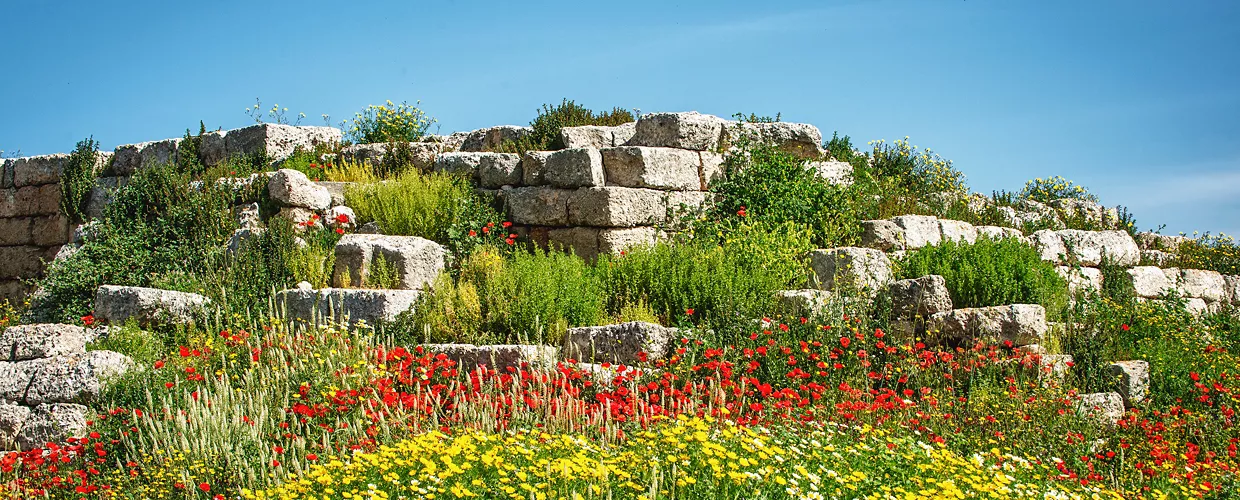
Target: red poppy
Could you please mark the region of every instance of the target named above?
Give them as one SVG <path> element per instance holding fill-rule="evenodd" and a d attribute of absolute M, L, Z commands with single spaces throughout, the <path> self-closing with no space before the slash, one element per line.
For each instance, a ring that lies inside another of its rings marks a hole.
<path fill-rule="evenodd" d="M 89 314 L 80 318 L 82 322 L 85 326 L 92 326 L 95 321 L 93 314 Z"/>

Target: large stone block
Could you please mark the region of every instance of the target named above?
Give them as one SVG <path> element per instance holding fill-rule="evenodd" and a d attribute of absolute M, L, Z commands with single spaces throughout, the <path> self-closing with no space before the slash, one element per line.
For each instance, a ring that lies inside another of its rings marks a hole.
<path fill-rule="evenodd" d="M 1057 264 L 1064 264 L 1067 260 L 1068 252 L 1063 240 L 1057 232 L 1048 229 L 1045 229 L 1034 232 L 1030 237 L 1031 241 L 1033 245 L 1038 251 L 1042 260 L 1051 262 Z"/>
<path fill-rule="evenodd" d="M 729 122 L 724 128 L 724 133 L 729 143 L 735 143 L 740 140 L 771 144 L 787 152 L 806 158 L 817 158 L 823 156 L 822 141 L 822 135 L 818 128 L 810 124 L 783 122 L 763 123 L 749 122 L 741 123 Z"/>
<path fill-rule="evenodd" d="M 568 221 L 571 225 L 603 227 L 628 227 L 652 225 L 664 221 L 667 210 L 666 199 L 661 191 L 646 189 L 608 186 L 580 188 L 570 196 L 567 203 Z"/>
<path fill-rule="evenodd" d="M 31 278 L 40 276 L 43 271 L 43 260 L 46 256 L 44 252 L 40 247 L 30 246 L 14 246 L 12 247 L 0 247 L 0 278 Z"/>
<path fill-rule="evenodd" d="M 306 175 L 299 171 L 290 169 L 280 169 L 273 175 L 268 183 L 268 193 L 271 198 L 282 206 L 303 208 L 315 211 L 322 211 L 328 209 L 331 205 L 332 199 L 330 191 L 308 179 Z"/>
<path fill-rule="evenodd" d="M 124 355 L 110 351 L 90 351 L 83 354 L 36 359 L 13 362 L 0 362 L 0 399 L 18 402 L 31 406 L 49 403 L 90 403 L 96 399 L 104 381 L 124 373 L 133 367 L 133 361 Z"/>
<path fill-rule="evenodd" d="M 674 190 L 700 190 L 705 181 L 701 177 L 701 158 L 698 152 L 669 148 L 627 146 L 604 149 L 601 153 L 608 184 L 629 187 Z"/>
<path fill-rule="evenodd" d="M 938 245 L 942 240 L 942 232 L 937 218 L 933 216 L 915 215 L 904 215 L 891 218 L 890 220 L 903 230 L 904 238 L 904 249 L 911 250 L 930 245 Z"/>
<path fill-rule="evenodd" d="M 352 324 L 362 321 L 371 326 L 393 320 L 401 313 L 413 309 L 421 293 L 421 290 L 389 290 L 328 288 L 319 290 L 301 289 L 289 289 L 278 292 L 276 296 L 276 303 L 283 308 L 288 319 L 296 319 L 319 325 L 334 323 L 341 324 L 345 323 Z"/>
<path fill-rule="evenodd" d="M 115 148 L 112 163 L 112 170 L 115 175 L 122 176 L 129 176 L 145 166 L 176 163 L 178 159 L 177 151 L 183 138 L 173 138 L 164 140 L 122 145 Z"/>
<path fill-rule="evenodd" d="M 81 437 L 85 435 L 87 428 L 87 418 L 90 410 L 84 405 L 68 403 L 38 405 L 24 421 L 20 429 L 13 437 L 13 442 L 21 452 L 45 447 L 50 443 L 58 444 L 71 437 Z"/>
<path fill-rule="evenodd" d="M 563 226 L 568 224 L 568 202 L 575 192 L 566 190 L 543 186 L 517 188 L 510 190 L 505 197 L 508 215 L 514 223 L 550 226 Z"/>
<path fill-rule="evenodd" d="M 438 155 L 431 169 L 436 172 L 445 172 L 470 178 L 477 179 L 479 167 L 484 156 L 493 153 L 475 152 L 449 152 Z"/>
<path fill-rule="evenodd" d="M 13 187 L 13 172 L 12 167 L 13 159 L 4 158 L 0 158 L 0 188 L 8 189 Z"/>
<path fill-rule="evenodd" d="M 1057 266 L 1056 270 L 1059 275 L 1064 278 L 1068 285 L 1069 290 L 1074 293 L 1081 292 L 1100 291 L 1102 287 L 1102 273 L 1098 268 L 1062 266 Z"/>
<path fill-rule="evenodd" d="M 808 167 L 814 170 L 815 174 L 829 184 L 843 186 L 849 186 L 853 184 L 853 167 L 850 163 L 838 161 L 816 161 L 807 163 Z"/>
<path fill-rule="evenodd" d="M 506 125 L 475 130 L 467 134 L 458 149 L 463 152 L 472 152 L 495 151 L 508 142 L 516 142 L 530 134 L 534 130 L 530 127 Z"/>
<path fill-rule="evenodd" d="M 1133 238 L 1142 250 L 1153 250 L 1173 252 L 1179 248 L 1179 245 L 1190 240 L 1190 238 L 1178 235 L 1164 235 L 1152 232 L 1140 232 Z"/>
<path fill-rule="evenodd" d="M 1175 282 L 1167 277 L 1163 270 L 1157 267 L 1151 266 L 1139 266 L 1126 270 L 1126 271 L 1132 279 L 1135 295 L 1139 297 L 1150 298 L 1157 298 L 1168 292 L 1175 290 Z"/>
<path fill-rule="evenodd" d="M 927 325 L 927 333 L 945 340 L 965 341 L 972 340 L 993 343 L 1001 343 L 1009 341 L 1018 346 L 1041 343 L 1048 329 L 1045 317 L 1045 310 L 1041 305 L 1025 304 L 959 309 L 938 313 L 930 316 Z"/>
<path fill-rule="evenodd" d="M 1224 275 L 1225 285 L 1225 291 L 1227 296 L 1226 301 L 1240 306 L 1240 275 Z"/>
<path fill-rule="evenodd" d="M 863 226 L 862 243 L 865 247 L 877 249 L 885 252 L 904 249 L 904 229 L 889 220 L 867 220 L 862 222 Z"/>
<path fill-rule="evenodd" d="M 1200 298 L 1208 302 L 1219 302 L 1227 299 L 1226 282 L 1222 275 L 1216 271 L 1192 269 L 1181 269 L 1177 281 L 1180 292 L 1187 297 Z"/>
<path fill-rule="evenodd" d="M 20 361 L 41 358 L 85 354 L 85 347 L 89 339 L 85 329 L 78 326 L 63 324 L 28 324 L 9 326 L 0 333 L 0 357 L 8 361 Z"/>
<path fill-rule="evenodd" d="M 698 113 L 694 111 L 677 113 L 652 113 L 643 115 L 637 120 L 633 137 L 626 144 L 636 146 L 667 147 L 703 151 L 715 151 L 718 147 L 726 121 L 718 117 Z"/>
<path fill-rule="evenodd" d="M 942 241 L 952 241 L 968 243 L 974 243 L 978 236 L 978 231 L 973 225 L 963 221 L 940 219 L 939 223 Z"/>
<path fill-rule="evenodd" d="M 776 292 L 776 307 L 777 311 L 790 317 L 802 317 L 811 318 L 825 316 L 834 296 L 831 292 L 817 289 L 799 289 L 797 290 L 781 290 Z"/>
<path fill-rule="evenodd" d="M 923 277 L 894 281 L 888 288 L 892 301 L 893 313 L 899 318 L 911 318 L 915 316 L 927 317 L 937 313 L 952 310 L 952 300 L 944 278 L 938 275 L 928 275 Z"/>
<path fill-rule="evenodd" d="M 1117 226 L 1119 222 L 1117 209 L 1104 207 L 1096 202 L 1072 198 L 1067 198 L 1050 201 L 1048 205 L 1060 212 L 1060 216 L 1064 219 L 1077 219 L 1089 223 L 1099 225 L 1103 227 L 1113 228 Z"/>
<path fill-rule="evenodd" d="M 547 151 L 528 151 L 523 154 L 521 159 L 522 183 L 527 186 L 537 186 L 547 184 L 544 175 L 547 158 L 555 152 Z"/>
<path fill-rule="evenodd" d="M 100 177 L 95 180 L 88 198 L 85 210 L 88 218 L 97 219 L 101 218 L 104 209 L 115 197 L 116 191 L 125 186 L 128 181 L 129 177 Z"/>
<path fill-rule="evenodd" d="M 333 285 L 344 288 L 362 286 L 366 281 L 375 259 L 382 256 L 386 263 L 396 270 L 398 280 L 397 289 L 422 289 L 434 281 L 443 270 L 449 250 L 434 242 L 417 236 L 392 236 L 373 234 L 348 234 L 339 240 L 335 248 L 335 265 L 333 273 Z"/>
<path fill-rule="evenodd" d="M 12 186 L 17 188 L 58 183 L 63 167 L 69 158 L 69 154 L 57 153 L 53 154 L 18 158 L 11 160 L 10 167 L 12 171 Z"/>
<path fill-rule="evenodd" d="M 999 240 L 1008 238 L 1025 239 L 1023 234 L 1020 230 L 1013 228 L 998 226 L 975 226 L 979 237 L 985 237 L 994 240 Z"/>
<path fill-rule="evenodd" d="M 550 228 L 548 232 L 548 243 L 550 248 L 568 253 L 572 253 L 589 262 L 593 261 L 599 253 L 599 228 L 587 227 L 570 227 L 566 228 Z"/>
<path fill-rule="evenodd" d="M 1107 367 L 1109 374 L 1115 378 L 1118 385 L 1118 392 L 1122 397 L 1126 407 L 1130 408 L 1144 401 L 1148 393 L 1149 385 L 1149 363 L 1141 360 L 1134 360 L 1130 361 L 1121 361 L 1109 364 Z"/>
<path fill-rule="evenodd" d="M 311 150 L 318 144 L 337 143 L 343 139 L 342 131 L 333 127 L 311 126 L 295 126 L 272 123 L 262 123 L 227 131 L 223 136 L 226 152 L 224 159 L 232 156 L 256 154 L 264 151 L 272 161 L 281 161 L 291 156 L 296 149 Z M 214 148 L 216 144 L 211 144 L 210 148 Z M 211 157 L 214 159 L 214 150 Z"/>
<path fill-rule="evenodd" d="M 712 200 L 712 196 L 710 193 L 701 191 L 669 191 L 665 193 L 665 200 L 668 214 L 675 218 L 683 216 L 688 216 L 692 217 L 700 214 L 707 209 L 709 204 Z"/>
<path fill-rule="evenodd" d="M 373 143 L 352 145 L 343 149 L 340 154 L 341 159 L 361 163 L 368 163 L 374 165 L 382 164 L 388 155 L 390 143 Z M 422 171 L 427 171 L 431 169 L 438 154 L 449 151 L 444 144 L 436 142 L 407 142 L 408 147 L 411 154 L 412 166 Z"/>
<path fill-rule="evenodd" d="M 560 139 L 565 149 L 584 148 L 602 149 L 614 146 L 614 134 L 612 127 L 602 126 L 578 126 L 574 127 L 565 127 L 560 130 Z"/>
<path fill-rule="evenodd" d="M 0 400 L 0 448 L 7 450 L 15 449 L 16 445 L 14 441 L 15 438 L 31 415 L 32 410 L 28 407 L 4 400 Z"/>
<path fill-rule="evenodd" d="M 598 150 L 591 148 L 576 148 L 557 151 L 547 156 L 544 167 L 543 176 L 547 183 L 555 187 L 568 188 L 602 186 L 605 182 L 605 177 L 602 154 Z"/>
<path fill-rule="evenodd" d="M 648 227 L 644 227 L 602 229 L 598 231 L 598 253 L 616 255 L 635 247 L 653 245 L 664 237 L 663 232 L 653 227 Z"/>
<path fill-rule="evenodd" d="M 32 244 L 32 239 L 31 228 L 33 219 L 28 217 L 11 217 L 9 218 L 0 218 L 0 246 L 15 246 Z"/>
<path fill-rule="evenodd" d="M 706 191 L 717 182 L 723 180 L 726 174 L 725 158 L 722 154 L 711 151 L 699 151 L 699 156 L 701 164 L 699 175 L 701 182 L 700 190 Z"/>
<path fill-rule="evenodd" d="M 1122 395 L 1114 392 L 1094 393 L 1080 395 L 1076 403 L 1077 413 L 1103 425 L 1110 426 L 1114 425 L 1122 419 L 1125 411 Z"/>
<path fill-rule="evenodd" d="M 809 255 L 812 272 L 810 283 L 811 287 L 831 291 L 841 288 L 861 290 L 874 294 L 890 283 L 893 279 L 890 262 L 886 254 L 875 249 L 854 247 L 842 247 L 832 249 L 811 251 Z"/>
<path fill-rule="evenodd" d="M 97 319 L 119 325 L 132 318 L 142 325 L 170 322 L 175 323 L 186 323 L 194 320 L 211 302 L 207 297 L 192 293 L 141 287 L 102 285 L 97 291 L 95 298 L 94 314 Z"/>
<path fill-rule="evenodd" d="M 520 185 L 523 177 L 521 155 L 507 153 L 488 153 L 481 156 L 478 167 L 479 182 L 483 188 L 499 188 L 503 186 L 513 186 Z"/>
<path fill-rule="evenodd" d="M 1101 264 L 1104 259 L 1108 260 L 1110 264 L 1125 267 L 1136 266 L 1140 260 L 1140 251 L 1132 237 L 1127 232 L 1118 230 L 1106 231 L 1086 231 L 1067 229 L 1057 231 L 1067 251 L 1068 262 L 1090 267 L 1095 267 Z"/>
<path fill-rule="evenodd" d="M 645 353 L 647 361 L 652 361 L 665 358 L 679 334 L 678 330 L 644 322 L 629 322 L 615 325 L 569 328 L 565 336 L 563 354 L 564 358 L 578 361 L 600 363 L 606 362 L 630 365 L 641 362 L 639 353 Z"/>
<path fill-rule="evenodd" d="M 58 214 L 48 216 L 38 217 L 31 219 L 31 228 L 32 244 L 39 246 L 56 246 L 63 245 L 69 241 L 70 237 L 70 227 L 69 220 Z"/>

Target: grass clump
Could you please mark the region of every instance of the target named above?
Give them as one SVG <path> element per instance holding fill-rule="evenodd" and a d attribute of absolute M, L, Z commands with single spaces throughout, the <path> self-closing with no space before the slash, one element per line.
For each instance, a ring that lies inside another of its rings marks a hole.
<path fill-rule="evenodd" d="M 633 113 L 623 108 L 615 107 L 611 111 L 595 112 L 566 98 L 558 105 L 544 104 L 530 125 L 533 130 L 530 134 L 517 141 L 503 144 L 500 148 L 501 152 L 523 153 L 527 151 L 557 150 L 565 148 L 560 132 L 562 128 L 569 127 L 593 125 L 600 126 L 615 126 L 635 121 Z"/>
<path fill-rule="evenodd" d="M 1049 318 L 1055 318 L 1067 303 L 1067 284 L 1052 264 L 1042 260 L 1036 249 L 1018 240 L 1010 238 L 997 240 L 983 237 L 974 243 L 947 241 L 935 246 L 927 246 L 913 252 L 900 264 L 901 278 L 914 278 L 934 274 L 944 277 L 955 307 L 982 307 L 1015 304 L 1039 304 L 1045 306 Z"/>
<path fill-rule="evenodd" d="M 346 191 L 346 204 L 355 210 L 359 224 L 377 222 L 384 234 L 395 235 L 419 236 L 448 246 L 457 256 L 467 254 L 485 242 L 506 237 L 505 229 L 499 225 L 500 215 L 480 197 L 467 179 L 445 173 L 424 174 L 416 170 L 408 170 L 395 179 L 387 182 L 351 186 Z"/>

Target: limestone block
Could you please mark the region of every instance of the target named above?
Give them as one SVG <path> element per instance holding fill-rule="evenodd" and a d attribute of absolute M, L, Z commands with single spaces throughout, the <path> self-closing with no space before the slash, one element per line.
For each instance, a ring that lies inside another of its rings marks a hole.
<path fill-rule="evenodd" d="M 578 126 L 574 127 L 565 127 L 560 130 L 560 139 L 565 149 L 582 148 L 588 148 L 601 149 L 614 146 L 614 134 L 612 127 L 602 126 Z"/>
<path fill-rule="evenodd" d="M 333 127 L 311 126 L 295 126 L 273 123 L 261 123 L 237 129 L 229 130 L 223 137 L 227 154 L 225 158 L 240 155 L 248 155 L 263 152 L 273 161 L 281 161 L 292 155 L 295 149 L 312 150 L 317 144 L 338 143 L 343 139 L 342 131 Z"/>
<path fill-rule="evenodd" d="M 942 239 L 942 234 L 937 217 L 932 216 L 916 215 L 904 215 L 891 218 L 890 220 L 903 230 L 904 238 L 904 249 L 911 250 L 930 245 L 937 245 Z"/>
<path fill-rule="evenodd" d="M 774 145 L 787 152 L 806 158 L 817 158 L 823 156 L 821 132 L 815 126 L 808 124 L 784 122 L 763 123 L 747 122 L 741 123 L 729 122 L 724 128 L 724 133 L 730 143 L 735 143 L 739 140 L 746 140 Z"/>
<path fill-rule="evenodd" d="M 801 317 L 812 318 L 824 316 L 827 312 L 834 295 L 829 291 L 814 289 L 800 289 L 796 290 L 781 290 L 776 292 L 777 311 L 790 317 Z"/>
<path fill-rule="evenodd" d="M 58 214 L 48 216 L 32 218 L 31 223 L 31 228 L 32 244 L 39 246 L 59 246 L 69 242 L 70 236 L 69 225 L 69 220 Z"/>
<path fill-rule="evenodd" d="M 1113 392 L 1105 393 L 1093 393 L 1080 395 L 1076 403 L 1077 413 L 1090 418 L 1100 424 L 1108 426 L 1114 425 L 1122 419 L 1125 412 L 1123 398 L 1120 394 Z"/>
<path fill-rule="evenodd" d="M 569 223 L 568 201 L 576 192 L 544 186 L 514 188 L 508 192 L 505 199 L 509 216 L 514 223 L 551 226 L 563 226 Z"/>
<path fill-rule="evenodd" d="M 44 323 L 9 326 L 0 332 L 0 354 L 6 361 L 20 361 L 41 358 L 85 354 L 85 347 L 89 337 L 83 327 L 73 325 Z"/>
<path fill-rule="evenodd" d="M 662 192 L 657 190 L 609 186 L 578 188 L 567 200 L 568 224 L 580 226 L 611 227 L 627 227 L 651 225 L 664 221 L 667 209 L 666 200 Z"/>
<path fill-rule="evenodd" d="M 664 237 L 663 232 L 653 227 L 642 226 L 630 228 L 610 228 L 598 230 L 598 253 L 616 255 L 635 247 L 653 245 Z"/>
<path fill-rule="evenodd" d="M 700 177 L 701 159 L 699 152 L 668 148 L 625 146 L 624 147 L 608 148 L 601 151 L 607 184 L 629 187 L 674 190 L 700 190 L 703 182 Z"/>
<path fill-rule="evenodd" d="M 71 437 L 81 437 L 85 434 L 87 418 L 89 411 L 87 407 L 79 404 L 64 403 L 66 404 L 46 404 L 37 406 L 24 421 L 20 430 L 14 437 L 14 442 L 22 452 L 44 447 L 51 443 L 59 443 Z"/>
<path fill-rule="evenodd" d="M 40 247 L 30 246 L 13 246 L 11 247 L 0 247 L 0 278 L 32 278 L 40 276 L 43 271 L 44 252 Z"/>
<path fill-rule="evenodd" d="M 569 328 L 565 336 L 563 354 L 563 358 L 587 362 L 601 363 L 605 362 L 632 365 L 640 362 L 638 353 L 645 353 L 648 362 L 664 358 L 669 352 L 679 334 L 678 330 L 644 322 L 629 322 L 620 324 L 602 326 Z"/>
<path fill-rule="evenodd" d="M 1140 251 L 1132 237 L 1127 232 L 1118 230 L 1106 231 L 1086 231 L 1067 229 L 1057 231 L 1068 253 L 1069 261 L 1083 266 L 1094 267 L 1100 265 L 1105 257 L 1113 265 L 1128 267 L 1137 265 L 1140 260 Z"/>
<path fill-rule="evenodd" d="M 1008 227 L 994 226 L 975 226 L 979 237 L 986 237 L 995 240 L 1010 238 L 1024 239 L 1024 235 L 1020 230 Z"/>
<path fill-rule="evenodd" d="M 550 248 L 560 251 L 572 253 L 589 262 L 593 262 L 599 253 L 599 228 L 585 227 L 570 227 L 566 228 L 551 228 L 548 232 L 548 243 Z"/>
<path fill-rule="evenodd" d="M 1100 291 L 1102 286 L 1102 274 L 1100 270 L 1096 268 L 1082 267 L 1057 266 L 1056 271 L 1067 283 L 1070 291 L 1074 293 L 1092 291 Z"/>
<path fill-rule="evenodd" d="M 1179 245 L 1191 239 L 1184 236 L 1174 235 L 1164 235 L 1148 231 L 1139 233 L 1134 238 L 1138 245 L 1143 250 L 1151 250 L 1173 252 L 1178 249 Z"/>
<path fill-rule="evenodd" d="M 993 343 L 1001 343 L 1010 341 L 1017 346 L 1041 343 L 1048 329 L 1044 309 L 1041 305 L 1027 304 L 959 309 L 938 313 L 929 317 L 927 331 L 944 339 L 961 340 L 976 340 Z"/>
<path fill-rule="evenodd" d="M 724 156 L 719 153 L 711 151 L 700 151 L 699 155 L 701 167 L 699 171 L 699 176 L 701 180 L 700 190 L 705 191 L 709 189 L 715 183 L 721 181 L 725 176 L 726 172 L 724 162 Z"/>
<path fill-rule="evenodd" d="M 32 410 L 28 407 L 4 400 L 0 400 L 0 448 L 8 450 L 15 449 L 16 445 L 14 440 L 32 413 Z"/>
<path fill-rule="evenodd" d="M 653 113 L 642 115 L 636 122 L 634 135 L 626 144 L 633 146 L 666 147 L 702 151 L 714 151 L 718 147 L 725 122 L 722 118 L 693 112 L 682 112 L 678 113 Z"/>
<path fill-rule="evenodd" d="M 807 163 L 808 167 L 814 170 L 817 176 L 830 184 L 842 186 L 849 186 L 853 184 L 853 167 L 850 163 L 838 161 L 816 161 Z"/>
<path fill-rule="evenodd" d="M 461 372 L 471 372 L 481 367 L 501 373 L 508 373 L 510 368 L 517 370 L 547 370 L 555 368 L 559 355 L 559 349 L 553 346 L 512 344 L 506 345 L 439 344 L 428 344 L 421 346 L 425 353 L 433 355 L 443 354 L 449 359 L 457 363 L 457 369 Z"/>
<path fill-rule="evenodd" d="M 12 172 L 12 187 L 19 188 L 27 186 L 34 186 L 58 183 L 63 167 L 69 158 L 69 154 L 57 153 L 46 155 L 24 157 L 12 159 L 9 167 Z"/>
<path fill-rule="evenodd" d="M 115 148 L 112 164 L 112 172 L 119 176 L 130 176 L 145 166 L 165 164 L 175 164 L 178 160 L 177 152 L 183 138 L 172 138 L 163 140 L 122 145 Z"/>
<path fill-rule="evenodd" d="M 530 134 L 534 130 L 530 127 L 507 125 L 503 125 L 475 130 L 467 134 L 458 149 L 463 152 L 472 152 L 495 151 L 507 142 L 516 142 Z"/>
<path fill-rule="evenodd" d="M 841 287 L 866 291 L 872 295 L 890 283 L 893 279 L 890 262 L 886 254 L 875 249 L 854 247 L 842 247 L 832 249 L 811 251 L 809 255 L 812 272 L 810 286 L 823 290 L 834 291 Z"/>
<path fill-rule="evenodd" d="M 1151 266 L 1139 266 L 1126 270 L 1132 279 L 1135 293 L 1138 297 L 1151 298 L 1157 298 L 1168 292 L 1175 290 L 1175 282 L 1167 277 L 1163 270 L 1159 268 Z"/>
<path fill-rule="evenodd" d="M 479 181 L 483 188 L 498 188 L 506 185 L 513 186 L 521 184 L 523 173 L 521 169 L 521 155 L 506 153 L 485 153 L 480 159 L 478 166 Z"/>
<path fill-rule="evenodd" d="M 603 186 L 605 182 L 605 176 L 602 156 L 599 150 L 590 148 L 577 148 L 558 151 L 548 155 L 544 166 L 543 177 L 552 186 L 564 188 Z"/>
<path fill-rule="evenodd" d="M 164 322 L 183 323 L 192 321 L 211 301 L 206 297 L 192 293 L 141 287 L 103 285 L 96 291 L 94 313 L 97 319 L 113 324 L 120 325 L 132 318 L 142 325 L 147 325 Z"/>
<path fill-rule="evenodd" d="M 413 308 L 422 292 L 418 290 L 391 290 L 326 288 L 318 290 L 288 289 L 277 292 L 276 303 L 283 307 L 288 318 L 297 319 L 319 325 L 331 323 L 343 323 L 354 324 L 360 321 L 372 326 L 395 319 L 398 315 Z"/>
<path fill-rule="evenodd" d="M 899 318 L 910 318 L 916 316 L 926 317 L 941 312 L 952 310 L 952 300 L 944 278 L 938 275 L 929 275 L 918 278 L 894 281 L 888 288 L 892 300 L 893 314 Z"/>
<path fill-rule="evenodd" d="M 1224 277 L 1225 283 L 1226 301 L 1240 306 L 1240 275 L 1226 275 Z"/>
<path fill-rule="evenodd" d="M 370 234 L 347 234 L 338 241 L 335 248 L 335 261 L 333 275 L 333 285 L 343 288 L 362 286 L 366 280 L 375 258 L 382 256 L 385 261 L 396 270 L 399 289 L 422 289 L 434 281 L 443 270 L 449 250 L 434 242 L 417 236 L 394 236 Z"/>
<path fill-rule="evenodd" d="M 1187 297 L 1201 298 L 1209 302 L 1218 302 L 1227 299 L 1226 282 L 1223 276 L 1216 271 L 1192 269 L 1182 269 L 1178 281 L 1180 291 Z"/>
<path fill-rule="evenodd" d="M 889 220 L 868 220 L 863 222 L 862 245 L 883 251 L 904 250 L 904 229 Z"/>
<path fill-rule="evenodd" d="M 1125 407 L 1130 408 L 1144 401 L 1148 393 L 1149 387 L 1149 363 L 1141 360 L 1113 362 L 1107 366 L 1108 372 L 1115 378 L 1118 385 L 1118 392 L 1123 399 Z"/>
<path fill-rule="evenodd" d="M 943 241 L 953 241 L 969 243 L 973 243 L 977 240 L 978 233 L 977 229 L 971 224 L 961 221 L 941 219 L 939 221 L 941 236 Z"/>
<path fill-rule="evenodd" d="M 303 172 L 290 169 L 280 169 L 273 175 L 268 183 L 268 194 L 276 202 L 285 207 L 297 207 L 317 211 L 327 210 L 331 205 L 332 198 L 329 190 L 309 180 Z"/>
<path fill-rule="evenodd" d="M 521 157 L 522 184 L 529 186 L 536 186 L 546 184 L 544 174 L 547 157 L 554 153 L 550 151 L 528 151 Z"/>
<path fill-rule="evenodd" d="M 1051 262 L 1057 264 L 1061 264 L 1065 263 L 1068 252 L 1063 240 L 1057 232 L 1047 229 L 1034 232 L 1030 237 L 1034 246 L 1039 252 L 1042 260 Z"/>
<path fill-rule="evenodd" d="M 32 239 L 31 228 L 33 219 L 28 217 L 15 217 L 11 218 L 0 218 L 0 246 L 10 246 L 27 245 L 32 244 Z"/>

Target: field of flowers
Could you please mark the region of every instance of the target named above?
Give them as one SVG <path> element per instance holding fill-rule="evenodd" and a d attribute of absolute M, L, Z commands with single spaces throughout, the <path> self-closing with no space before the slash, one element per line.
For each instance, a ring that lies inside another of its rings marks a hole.
<path fill-rule="evenodd" d="M 362 183 L 345 191 L 359 218 L 283 226 L 272 216 L 263 235 L 230 255 L 221 249 L 235 227 L 234 194 L 190 189 L 187 180 L 207 177 L 202 166 L 154 166 L 134 175 L 75 258 L 51 268 L 35 311 L 91 325 L 93 288 L 106 282 L 208 293 L 219 307 L 199 323 L 155 326 L 115 325 L 89 348 L 122 351 L 139 365 L 103 387 L 84 436 L 0 456 L 0 498 L 329 499 L 653 499 L 1235 498 L 1240 487 L 1240 323 L 1230 310 L 1194 317 L 1176 300 L 1140 302 L 1113 290 L 1073 295 L 1033 248 L 1020 242 L 943 245 L 901 262 L 910 274 L 947 274 L 971 301 L 1042 302 L 1058 325 L 1042 346 L 1048 353 L 1074 355 L 1065 374 L 1037 353 L 1008 343 L 943 342 L 896 332 L 882 302 L 844 296 L 815 318 L 779 313 L 771 297 L 776 290 L 803 286 L 806 250 L 856 243 L 860 221 L 910 212 L 932 194 L 967 189 L 949 161 L 901 140 L 863 155 L 837 135 L 825 148 L 857 168 L 857 183 L 845 189 L 822 184 L 797 156 L 760 148 L 728 159 L 752 162 L 716 189 L 717 205 L 666 242 L 588 263 L 570 254 L 522 250 L 502 213 L 482 202 L 467 179 L 420 172 L 408 165 L 318 164 L 321 151 L 298 153 L 284 165 Z M 336 241 L 362 221 L 379 222 L 395 234 L 422 236 L 448 246 L 458 257 L 410 315 L 381 326 L 328 321 L 324 327 L 285 318 L 269 293 L 303 280 L 326 287 Z M 639 353 L 636 365 L 588 365 L 570 359 L 547 365 L 465 368 L 424 342 L 555 343 L 567 328 L 638 320 L 680 328 L 666 356 Z M 1110 425 L 1078 404 L 1080 394 L 1116 390 L 1107 363 L 1135 359 L 1150 362 L 1150 395 Z M 370 106 L 356 116 L 350 134 L 369 142 L 417 139 L 434 122 L 414 105 Z M 622 108 L 598 115 L 567 100 L 540 113 L 533 126 L 542 136 L 503 149 L 550 148 L 561 126 L 631 121 Z M 1178 258 L 1202 268 L 1234 269 L 1236 251 L 1229 239 L 1193 242 Z M 1058 177 L 1026 185 L 1026 199 L 1092 198 L 1085 189 Z M 988 276 L 955 279 L 948 270 L 964 259 Z M 0 328 L 18 322 L 23 309 L 0 303 Z M 267 164 L 217 167 L 232 176 Z"/>

